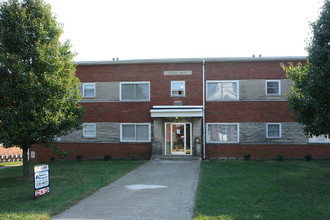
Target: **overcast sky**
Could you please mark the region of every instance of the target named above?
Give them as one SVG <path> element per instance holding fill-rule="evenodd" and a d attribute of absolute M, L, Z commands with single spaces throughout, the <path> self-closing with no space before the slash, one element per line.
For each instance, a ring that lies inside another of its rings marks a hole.
<path fill-rule="evenodd" d="M 309 23 L 315 21 L 318 17 L 320 8 L 324 1 L 320 0 L 45 0 L 52 5 L 52 11 L 57 17 L 57 21 L 64 24 L 64 33 L 62 39 L 70 39 L 74 49 L 78 54 L 75 61 L 110 60 L 117 56 L 120 60 L 133 59 L 215 57 L 249 57 L 253 54 L 265 56 L 303 56 L 307 55 L 305 48 L 310 31 Z"/>

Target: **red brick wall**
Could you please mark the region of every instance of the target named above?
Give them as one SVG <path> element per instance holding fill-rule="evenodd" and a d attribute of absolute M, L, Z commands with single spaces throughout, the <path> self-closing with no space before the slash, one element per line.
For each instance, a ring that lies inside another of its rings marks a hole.
<path fill-rule="evenodd" d="M 258 159 L 276 158 L 277 155 L 282 155 L 286 158 L 303 158 L 307 154 L 311 154 L 313 158 L 330 158 L 330 144 L 317 144 L 295 145 L 270 145 L 272 144 L 266 145 L 254 145 L 224 144 L 220 145 L 214 144 L 206 144 L 206 153 L 205 155 L 207 159 L 224 157 L 225 158 L 243 158 L 243 156 L 247 154 L 251 154 L 251 158 Z"/>
<path fill-rule="evenodd" d="M 88 158 L 103 158 L 105 154 L 111 154 L 113 159 L 131 159 L 133 155 L 138 155 L 140 159 L 150 159 L 151 155 L 151 144 L 145 143 L 62 143 L 58 144 L 59 148 L 69 152 L 70 150 L 74 150 L 69 155 L 68 159 L 76 159 L 76 155 L 83 155 L 83 158 L 87 159 Z M 60 159 L 60 157 L 55 155 L 54 154 L 51 149 L 42 147 L 35 146 L 30 149 L 30 151 L 35 151 L 35 159 L 31 158 L 31 162 L 48 161 L 51 156 L 53 156 L 57 159 Z"/>
<path fill-rule="evenodd" d="M 285 73 L 280 66 L 281 62 L 270 62 L 264 61 L 266 62 L 230 62 L 210 63 L 206 62 L 205 66 L 206 78 L 208 80 L 232 80 L 253 79 L 286 79 Z"/>
<path fill-rule="evenodd" d="M 294 116 L 287 106 L 289 102 L 283 101 L 271 102 L 267 101 L 263 102 L 251 101 L 244 102 L 236 101 L 234 102 L 207 102 L 206 107 L 205 118 L 206 122 L 294 122 Z"/>
<path fill-rule="evenodd" d="M 150 81 L 150 96 L 151 102 L 147 105 L 173 105 L 174 100 L 182 100 L 183 105 L 202 105 L 202 63 L 194 63 L 190 64 L 139 64 L 117 65 L 107 65 L 85 66 L 77 66 L 77 75 L 82 82 L 106 82 L 143 81 Z M 186 97 L 182 98 L 177 97 L 175 98 L 170 97 L 171 80 L 185 80 Z M 191 70 L 193 75 L 178 75 L 174 76 L 164 75 L 164 71 L 173 71 L 176 70 Z"/>
<path fill-rule="evenodd" d="M 17 147 L 7 148 L 2 147 L 2 145 L 0 145 L 0 155 L 17 155 L 15 154 L 19 155 L 23 153 L 21 149 Z"/>

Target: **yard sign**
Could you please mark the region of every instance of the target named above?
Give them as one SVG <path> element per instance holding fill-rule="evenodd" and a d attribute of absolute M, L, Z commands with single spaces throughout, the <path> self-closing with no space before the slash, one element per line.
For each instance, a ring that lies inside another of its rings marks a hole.
<path fill-rule="evenodd" d="M 48 164 L 41 164 L 43 165 L 38 165 L 34 166 L 34 197 L 35 199 L 39 196 L 43 195 L 47 193 L 50 193 L 49 186 L 49 168 Z"/>

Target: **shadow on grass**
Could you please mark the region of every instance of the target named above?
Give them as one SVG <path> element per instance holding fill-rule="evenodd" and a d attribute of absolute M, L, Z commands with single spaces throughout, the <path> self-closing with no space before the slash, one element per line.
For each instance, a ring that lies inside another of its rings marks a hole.
<path fill-rule="evenodd" d="M 0 219 L 50 219 L 51 216 L 58 214 L 79 201 L 95 192 L 102 187 L 105 186 L 138 167 L 147 161 L 115 160 L 108 161 L 96 160 L 85 160 L 81 162 L 75 161 L 57 161 L 50 163 L 50 190 L 51 194 L 42 196 L 34 201 L 34 184 L 33 179 L 26 180 L 22 178 L 22 167 L 7 168 L 0 171 Z M 33 176 L 33 163 L 29 167 L 30 176 Z"/>

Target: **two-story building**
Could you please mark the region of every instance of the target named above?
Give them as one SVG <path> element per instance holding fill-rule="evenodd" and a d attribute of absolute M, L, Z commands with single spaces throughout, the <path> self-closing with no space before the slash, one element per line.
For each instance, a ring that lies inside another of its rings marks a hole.
<path fill-rule="evenodd" d="M 290 158 L 303 158 L 305 154 L 310 154 L 315 158 L 330 158 L 330 139 L 323 136 L 310 138 L 304 134 L 302 125 L 294 121 L 294 116 L 289 109 L 285 92 L 289 90 L 292 84 L 279 64 L 291 62 L 306 62 L 306 57 L 252 57 L 248 58 L 215 58 L 128 60 L 77 62 L 77 77 L 82 81 L 81 90 L 83 97 L 80 103 L 87 108 L 84 119 L 83 128 L 65 137 L 61 137 L 57 144 L 61 149 L 72 150 L 71 159 L 80 154 L 87 158 L 102 157 L 106 154 L 111 154 L 113 158 L 130 158 L 136 154 L 142 159 L 174 157 L 223 158 L 240 158 L 247 154 L 251 154 L 253 158 L 275 158 L 278 154 Z M 48 149 L 32 147 L 36 160 L 47 160 L 53 153 Z"/>

